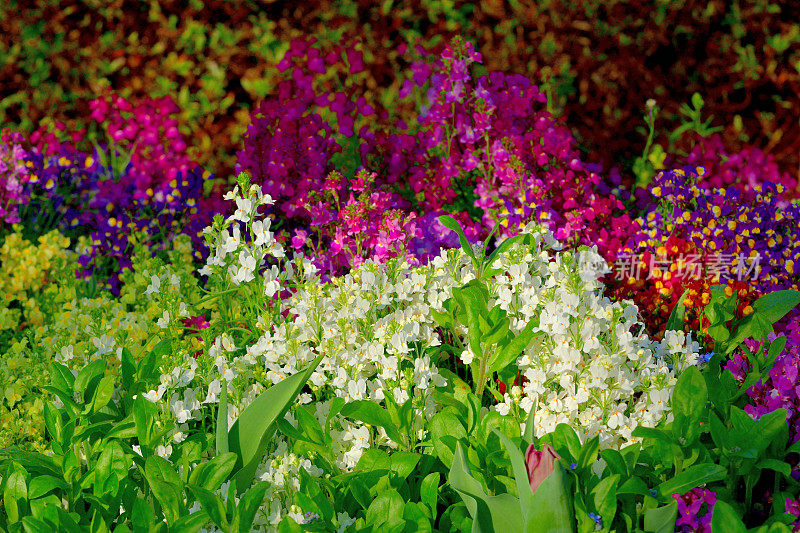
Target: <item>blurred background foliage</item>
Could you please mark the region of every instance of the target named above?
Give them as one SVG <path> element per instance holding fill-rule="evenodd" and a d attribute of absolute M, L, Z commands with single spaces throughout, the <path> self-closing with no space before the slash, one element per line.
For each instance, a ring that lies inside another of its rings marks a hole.
<path fill-rule="evenodd" d="M 455 0 L 346 0 L 313 2 L 120 0 L 6 0 L 0 4 L 0 125 L 26 133 L 60 120 L 72 131 L 89 123 L 89 101 L 110 89 L 128 99 L 171 95 L 181 108 L 181 129 L 191 144 L 190 154 L 199 164 L 223 177 L 230 175 L 254 104 L 271 91 L 278 73 L 276 67 L 293 37 L 312 35 L 325 47 L 360 39 L 368 76 L 364 86 L 377 94 L 391 94 L 399 73 L 408 67 L 396 49 L 401 43 L 435 46 L 458 34 L 473 41 L 483 56 L 486 69 L 527 74 L 547 90 L 551 112 L 563 116 L 592 158 L 629 167 L 642 148 L 646 134 L 642 118 L 646 100 L 654 98 L 661 109 L 659 130 L 665 134 L 680 124 L 679 108 L 697 91 L 705 97 L 705 112 L 714 115 L 728 150 L 736 150 L 746 143 L 773 154 L 782 170 L 800 177 L 800 2 L 760 0 L 657 0 L 653 2 L 620 0 L 559 1 L 486 0 L 474 3 Z"/>

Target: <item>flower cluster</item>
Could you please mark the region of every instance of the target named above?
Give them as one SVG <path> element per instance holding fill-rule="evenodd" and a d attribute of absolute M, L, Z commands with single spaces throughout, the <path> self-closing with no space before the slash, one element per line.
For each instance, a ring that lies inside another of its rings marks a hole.
<path fill-rule="evenodd" d="M 306 249 L 309 242 L 313 248 L 317 266 L 323 274 L 323 279 L 328 279 L 328 274 L 338 275 L 350 268 L 360 266 L 367 257 L 382 262 L 403 252 L 408 246 L 409 241 L 420 234 L 416 220 L 416 215 L 405 210 L 407 203 L 396 194 L 374 187 L 376 174 L 362 169 L 349 183 L 349 187 L 343 187 L 343 176 L 335 171 L 330 174 L 324 183 L 323 193 L 312 191 L 300 199 L 300 203 L 310 215 L 310 229 L 315 235 L 315 239 L 309 239 L 308 232 L 301 228 L 296 228 L 291 246 L 297 250 Z"/>
<path fill-rule="evenodd" d="M 787 336 L 787 345 L 783 352 L 779 354 L 768 374 L 768 378 L 760 380 L 746 391 L 751 402 L 743 409 L 756 420 L 762 416 L 782 407 L 787 410 L 787 418 L 792 442 L 800 441 L 800 321 L 796 316 L 787 326 L 783 333 Z M 752 367 L 748 360 L 737 352 L 732 359 L 726 362 L 726 366 L 741 383 Z M 747 346 L 753 350 L 764 349 L 757 343 L 749 339 Z M 767 336 L 771 343 L 777 335 L 773 332 Z"/>
<path fill-rule="evenodd" d="M 597 168 L 582 162 L 572 134 L 554 119 L 545 108 L 546 97 L 527 77 L 496 72 L 474 79 L 470 72 L 471 64 L 482 61 L 470 43 L 456 40 L 431 64 L 421 61 L 413 66 L 414 76 L 405 82 L 402 94 L 411 94 L 415 85 L 423 88 L 428 101 L 419 120 L 420 127 L 415 135 L 389 137 L 385 151 L 398 163 L 403 156 L 407 160 L 388 169 L 389 173 L 407 173 L 410 186 L 426 210 L 437 209 L 471 193 L 476 196 L 473 205 L 483 210 L 483 224 L 489 228 L 502 217 L 502 235 L 514 235 L 527 222 L 533 220 L 547 225 L 561 241 L 571 244 L 596 244 L 605 258 L 623 242 L 631 220 L 624 216 L 612 218 L 624 205 L 612 196 L 601 196 L 595 192 L 602 181 Z"/>
<path fill-rule="evenodd" d="M 731 154 L 726 150 L 721 137 L 717 133 L 707 137 L 698 137 L 692 151 L 685 157 L 685 164 L 705 168 L 705 174 L 697 181 L 697 185 L 710 191 L 716 188 L 735 188 L 741 192 L 743 198 L 749 201 L 758 196 L 757 187 L 767 182 L 783 186 L 780 202 L 777 204 L 782 208 L 787 206 L 791 198 L 796 196 L 798 182 L 787 172 L 781 173 L 773 156 L 755 147 L 748 146 L 737 152 Z"/>
<path fill-rule="evenodd" d="M 55 257 L 64 257 L 70 241 L 56 230 L 40 237 L 37 244 L 31 243 L 22 237 L 20 225 L 13 225 L 14 232 L 8 235 L 0 248 L 0 309 L 0 330 L 11 328 L 22 329 L 25 325 L 42 326 L 45 318 L 36 297 L 46 285 L 53 281 Z M 16 303 L 18 309 L 12 308 L 11 303 Z"/>
<path fill-rule="evenodd" d="M 27 155 L 20 143 L 21 135 L 3 130 L 0 136 L 0 223 L 9 224 L 20 222 L 18 210 L 20 204 L 27 203 L 28 199 L 23 187 L 29 179 L 28 171 L 25 161 Z"/>
<path fill-rule="evenodd" d="M 639 229 L 619 253 L 642 260 L 633 263 L 618 284 L 611 282 L 618 297 L 632 297 L 649 315 L 648 320 L 655 324 L 664 323 L 674 305 L 686 289 L 693 291 L 685 303 L 696 328 L 699 308 L 708 301 L 708 286 L 714 283 L 728 284 L 728 293 L 737 292 L 740 297 L 739 315 L 747 315 L 751 310 L 749 303 L 758 295 L 781 289 L 796 289 L 795 264 L 800 257 L 800 207 L 792 204 L 784 208 L 779 207 L 779 195 L 785 191 L 783 185 L 767 183 L 753 185 L 754 198 L 746 200 L 737 188 L 707 190 L 696 183 L 706 174 L 703 168 L 687 167 L 657 174 L 649 191 L 659 205 L 636 221 Z M 696 283 L 687 262 L 688 255 L 697 255 L 705 266 Z"/>
<path fill-rule="evenodd" d="M 713 509 L 717 499 L 716 493 L 704 488 L 695 488 L 682 495 L 676 492 L 671 496 L 677 501 L 679 515 L 675 523 L 676 531 L 683 533 L 711 533 L 711 522 L 713 515 Z"/>
<path fill-rule="evenodd" d="M 506 391 L 496 409 L 502 414 L 517 412 L 521 416 L 533 410 L 536 436 L 551 432 L 560 423 L 570 424 L 582 439 L 599 435 L 602 446 L 615 446 L 635 440 L 631 434 L 638 425 L 651 426 L 670 414 L 668 407 L 676 372 L 699 361 L 699 345 L 682 332 L 672 332 L 660 342 L 652 341 L 643 333 L 636 306 L 629 301 L 614 302 L 602 296 L 603 285 L 598 279 L 608 268 L 596 249 L 559 253 L 552 262 L 542 250 L 511 250 L 497 266 L 509 274 L 496 279 L 496 302 L 505 310 L 519 329 L 531 318 L 537 317 L 539 325 L 531 347 L 522 354 L 517 363 L 524 379 Z M 468 364 L 473 356 L 468 348 L 460 358 Z"/>
<path fill-rule="evenodd" d="M 29 153 L 26 163 L 31 175 L 28 187 L 31 197 L 46 215 L 47 220 L 32 220 L 41 227 L 58 226 L 73 233 L 88 232 L 91 237 L 91 248 L 81 257 L 82 275 L 86 277 L 98 272 L 109 277 L 105 281 L 116 295 L 119 291 L 119 272 L 130 267 L 129 253 L 133 245 L 133 235 L 138 232 L 156 250 L 165 248 L 180 231 L 189 234 L 195 245 L 195 257 L 201 259 L 204 253 L 202 230 L 210 221 L 213 214 L 222 211 L 221 201 L 213 196 L 203 196 L 204 186 L 213 176 L 192 164 L 186 153 L 186 144 L 178 130 L 174 115 L 178 109 L 170 99 L 146 100 L 135 105 L 117 96 L 110 96 L 92 101 L 93 119 L 103 122 L 108 132 L 108 146 L 97 146 L 91 155 L 79 150 L 53 133 L 38 132 L 31 140 L 36 147 Z"/>

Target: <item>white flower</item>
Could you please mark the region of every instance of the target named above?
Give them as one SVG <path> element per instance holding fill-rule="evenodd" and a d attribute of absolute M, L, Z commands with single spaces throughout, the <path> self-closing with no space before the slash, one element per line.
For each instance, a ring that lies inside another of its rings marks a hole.
<path fill-rule="evenodd" d="M 144 294 L 147 296 L 152 294 L 159 293 L 160 289 L 161 281 L 159 277 L 155 274 L 151 276 L 151 282 L 145 290 Z"/>
<path fill-rule="evenodd" d="M 236 284 L 246 283 L 254 279 L 256 267 L 256 261 L 249 249 L 245 248 L 239 252 L 239 266 L 238 268 L 232 265 L 231 268 L 236 273 L 231 276 L 231 280 Z"/>
<path fill-rule="evenodd" d="M 104 334 L 99 337 L 92 337 L 92 342 L 97 349 L 96 356 L 99 357 L 112 351 L 115 345 L 115 340 Z"/>
<path fill-rule="evenodd" d="M 253 224 L 251 230 L 252 233 L 255 237 L 254 246 L 258 247 L 266 245 L 273 241 L 273 235 L 270 230 L 271 220 L 267 218 L 264 220 L 256 220 Z"/>
<path fill-rule="evenodd" d="M 169 326 L 169 323 L 170 319 L 168 311 L 164 310 L 162 317 L 157 320 L 157 324 L 160 328 L 165 329 Z"/>
<path fill-rule="evenodd" d="M 227 219 L 230 220 L 237 220 L 246 223 L 250 222 L 251 218 L 251 214 L 253 209 L 253 204 L 252 200 L 245 198 L 238 198 L 238 197 L 234 199 L 236 203 L 237 207 L 236 213 Z"/>

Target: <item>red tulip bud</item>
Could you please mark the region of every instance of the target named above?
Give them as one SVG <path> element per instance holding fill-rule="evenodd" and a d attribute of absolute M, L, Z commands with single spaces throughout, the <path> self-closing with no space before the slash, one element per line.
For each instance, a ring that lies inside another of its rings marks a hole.
<path fill-rule="evenodd" d="M 532 443 L 528 448 L 525 455 L 525 462 L 531 489 L 534 493 L 544 480 L 553 472 L 555 461 L 561 458 L 550 444 L 544 444 L 542 450 L 537 450 Z"/>

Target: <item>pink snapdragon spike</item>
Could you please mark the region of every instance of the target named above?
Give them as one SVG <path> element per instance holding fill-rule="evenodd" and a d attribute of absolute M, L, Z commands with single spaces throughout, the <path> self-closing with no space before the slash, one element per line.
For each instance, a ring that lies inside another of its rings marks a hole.
<path fill-rule="evenodd" d="M 544 444 L 542 450 L 537 450 L 533 443 L 527 449 L 525 455 L 525 463 L 531 489 L 534 494 L 541 484 L 554 470 L 555 461 L 561 458 L 550 444 Z"/>

